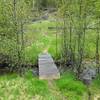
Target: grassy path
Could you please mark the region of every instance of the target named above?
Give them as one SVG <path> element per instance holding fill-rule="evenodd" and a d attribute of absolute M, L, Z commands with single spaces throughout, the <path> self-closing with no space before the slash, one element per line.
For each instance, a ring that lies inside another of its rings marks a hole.
<path fill-rule="evenodd" d="M 66 96 L 65 98 L 64 96 L 61 92 L 57 87 L 55 82 L 52 80 L 48 80 L 48 83 L 49 91 L 52 93 L 50 94 L 54 96 L 54 100 L 67 100 Z"/>
<path fill-rule="evenodd" d="M 96 95 L 95 97 L 94 95 L 94 100 L 100 100 L 100 95 Z"/>
<path fill-rule="evenodd" d="M 48 48 L 47 46 L 43 51 L 43 53 L 47 53 L 50 47 L 48 44 Z"/>

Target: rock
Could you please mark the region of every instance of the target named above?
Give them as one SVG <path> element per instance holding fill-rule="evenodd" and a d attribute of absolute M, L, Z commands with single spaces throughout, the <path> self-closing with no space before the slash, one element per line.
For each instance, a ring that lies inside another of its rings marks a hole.
<path fill-rule="evenodd" d="M 94 79 L 96 76 L 96 68 L 87 68 L 85 69 L 84 69 L 82 73 L 80 75 L 80 79 L 87 85 L 91 84 L 93 78 Z"/>
<path fill-rule="evenodd" d="M 32 72 L 34 76 L 38 76 L 39 75 L 38 70 L 38 68 L 34 68 Z"/>
<path fill-rule="evenodd" d="M 88 73 L 92 78 L 93 80 L 96 76 L 96 69 L 89 69 Z"/>
<path fill-rule="evenodd" d="M 83 83 L 89 86 L 92 82 L 92 80 L 88 79 L 89 80 L 85 79 L 84 78 Z"/>
<path fill-rule="evenodd" d="M 87 74 L 83 76 L 82 80 L 84 84 L 89 85 L 91 84 L 92 80 L 92 78 Z"/>
<path fill-rule="evenodd" d="M 46 15 L 42 16 L 43 21 L 44 20 L 47 20 L 49 16 L 47 15 Z"/>

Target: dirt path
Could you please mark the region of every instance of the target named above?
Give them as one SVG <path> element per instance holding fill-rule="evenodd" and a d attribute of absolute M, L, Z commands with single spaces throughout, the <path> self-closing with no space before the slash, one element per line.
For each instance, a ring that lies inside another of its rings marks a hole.
<path fill-rule="evenodd" d="M 55 98 L 55 100 L 67 100 L 67 99 L 60 91 L 57 87 L 55 82 L 53 81 L 55 80 L 48 80 L 48 86 L 51 93 L 51 96 L 52 94 Z"/>
<path fill-rule="evenodd" d="M 94 100 L 100 100 L 100 94 L 95 96 L 94 95 Z"/>
<path fill-rule="evenodd" d="M 43 51 L 43 53 L 47 53 L 48 51 L 50 46 L 46 47 Z"/>

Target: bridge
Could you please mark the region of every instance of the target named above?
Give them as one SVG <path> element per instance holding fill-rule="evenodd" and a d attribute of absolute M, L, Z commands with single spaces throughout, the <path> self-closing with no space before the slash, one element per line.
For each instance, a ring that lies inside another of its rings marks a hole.
<path fill-rule="evenodd" d="M 47 79 L 45 80 L 59 79 L 60 77 L 60 75 L 59 70 L 58 70 L 56 65 L 55 64 L 53 59 L 51 55 L 47 53 L 42 53 L 44 54 L 41 54 L 40 53 L 38 62 L 39 66 L 39 79 Z"/>

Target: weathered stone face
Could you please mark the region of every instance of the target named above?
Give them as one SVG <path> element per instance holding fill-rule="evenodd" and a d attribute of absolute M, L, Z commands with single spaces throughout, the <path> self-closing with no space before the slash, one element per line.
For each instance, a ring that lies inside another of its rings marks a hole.
<path fill-rule="evenodd" d="M 87 85 L 91 84 L 93 78 L 94 79 L 96 76 L 96 68 L 86 68 L 88 69 L 84 69 L 80 76 L 80 79 Z"/>

